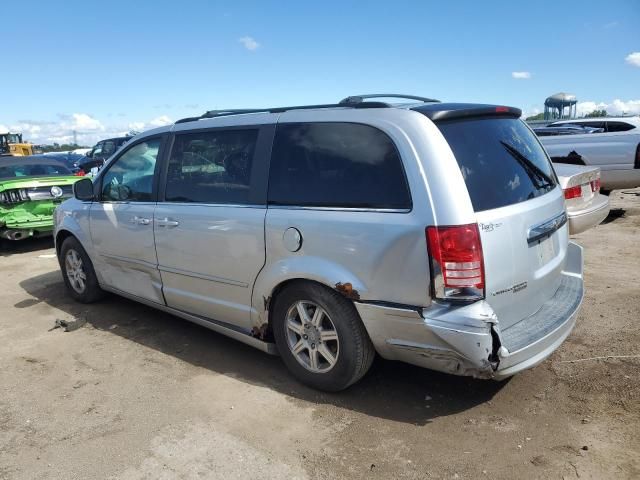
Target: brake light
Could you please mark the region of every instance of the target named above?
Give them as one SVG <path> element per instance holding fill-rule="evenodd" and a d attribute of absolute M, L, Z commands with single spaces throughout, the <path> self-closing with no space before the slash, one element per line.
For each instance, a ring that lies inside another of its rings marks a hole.
<path fill-rule="evenodd" d="M 570 200 L 568 199 L 578 198 L 582 196 L 582 190 L 581 186 L 573 186 L 575 187 L 570 187 L 566 189 L 564 189 L 564 193 L 565 199 Z"/>
<path fill-rule="evenodd" d="M 468 225 L 435 227 L 431 226 L 426 229 L 427 244 L 430 258 L 433 290 L 434 297 L 442 300 L 476 300 L 484 298 L 484 291 L 485 283 L 482 247 L 477 223 Z"/>
<path fill-rule="evenodd" d="M 499 106 L 494 110 L 498 113 L 502 113 L 510 111 L 509 110 L 509 108 L 504 106 Z"/>
<path fill-rule="evenodd" d="M 601 187 L 601 181 L 600 177 L 599 177 L 589 183 L 591 184 L 591 186 L 592 192 L 597 193 L 598 193 Z"/>
<path fill-rule="evenodd" d="M 85 171 L 81 169 L 79 170 L 75 173 L 73 174 L 76 176 L 84 176 L 87 174 L 84 172 Z"/>

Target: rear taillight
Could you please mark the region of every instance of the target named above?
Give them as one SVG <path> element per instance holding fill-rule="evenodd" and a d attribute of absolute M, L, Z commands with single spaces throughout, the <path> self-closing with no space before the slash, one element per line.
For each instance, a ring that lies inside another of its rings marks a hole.
<path fill-rule="evenodd" d="M 570 187 L 566 189 L 564 189 L 564 193 L 565 199 L 570 200 L 568 199 L 578 198 L 582 196 L 582 188 L 579 184 L 578 186 Z"/>
<path fill-rule="evenodd" d="M 75 173 L 73 174 L 76 176 L 84 176 L 87 174 L 84 172 L 85 171 L 81 169 L 79 170 Z"/>
<path fill-rule="evenodd" d="M 640 143 L 639 143 L 636 149 L 636 153 L 635 157 L 634 166 L 635 169 L 640 169 Z"/>
<path fill-rule="evenodd" d="M 432 280 L 433 297 L 440 300 L 460 300 L 469 301 L 484 298 L 485 280 L 482 247 L 477 223 L 457 226 L 427 227 L 426 231 L 427 243 L 431 266 Z"/>
<path fill-rule="evenodd" d="M 590 182 L 592 192 L 597 193 L 600 191 L 601 186 L 601 182 L 600 177 L 599 177 Z"/>

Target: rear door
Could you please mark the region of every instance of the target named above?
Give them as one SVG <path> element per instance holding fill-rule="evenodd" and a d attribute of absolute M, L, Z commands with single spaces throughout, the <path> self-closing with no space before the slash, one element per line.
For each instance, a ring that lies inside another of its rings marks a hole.
<path fill-rule="evenodd" d="M 90 219 L 90 229 L 93 245 L 98 254 L 99 269 L 103 281 L 106 285 L 116 289 L 156 303 L 163 304 L 153 233 L 153 216 L 155 208 L 156 189 L 155 182 L 158 159 L 161 154 L 164 136 L 144 138 L 132 145 L 110 164 L 100 179 L 101 189 L 100 200 L 91 204 Z"/>
<path fill-rule="evenodd" d="M 516 118 L 487 117 L 444 121 L 436 123 L 446 138 L 459 164 L 476 214 L 483 248 L 486 288 L 486 298 L 498 316 L 500 326 L 504 329 L 538 310 L 544 302 L 554 295 L 559 286 L 568 244 L 568 229 L 563 194 L 548 158 L 535 136 L 523 122 Z"/>
<path fill-rule="evenodd" d="M 190 313 L 231 324 L 244 330 L 251 329 L 251 292 L 256 277 L 265 262 L 264 225 L 266 210 L 267 162 L 275 127 L 271 125 L 220 128 L 176 133 L 168 162 L 159 204 L 155 212 L 154 225 L 157 255 L 163 282 L 163 291 L 168 306 Z"/>

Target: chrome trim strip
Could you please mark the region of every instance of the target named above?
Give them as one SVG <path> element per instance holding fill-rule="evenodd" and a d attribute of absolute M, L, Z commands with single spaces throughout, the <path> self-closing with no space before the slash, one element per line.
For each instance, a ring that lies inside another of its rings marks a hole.
<path fill-rule="evenodd" d="M 267 209 L 290 210 L 308 210 L 331 211 L 367 212 L 394 213 L 410 213 L 412 209 L 394 209 L 372 208 L 362 208 L 340 207 L 330 207 L 308 206 L 280 205 L 269 205 Z"/>
<path fill-rule="evenodd" d="M 149 268 L 153 269 L 157 269 L 158 265 L 153 263 L 147 262 L 142 260 L 134 259 L 133 258 L 120 256 L 109 254 L 100 253 L 100 256 L 106 258 L 116 260 L 123 262 L 130 263 L 143 266 Z"/>
<path fill-rule="evenodd" d="M 175 268 L 158 265 L 158 269 L 162 272 L 172 273 L 184 276 L 206 280 L 211 281 L 218 283 L 226 284 L 245 288 L 249 287 L 247 283 L 241 282 L 235 280 L 212 276 L 193 272 Z"/>
<path fill-rule="evenodd" d="M 101 285 L 102 289 L 165 312 L 179 317 L 196 324 L 241 342 L 258 349 L 266 353 L 277 356 L 278 352 L 275 344 L 263 341 L 250 335 L 250 333 L 242 330 L 231 328 L 233 326 L 215 320 L 202 317 L 169 307 L 119 290 L 115 288 Z"/>
<path fill-rule="evenodd" d="M 250 208 L 261 209 L 266 210 L 266 205 L 252 204 L 237 204 L 215 203 L 207 203 L 185 202 L 179 202 L 159 201 L 156 205 L 160 207 L 167 205 L 187 206 L 214 207 L 223 207 L 246 208 Z"/>
<path fill-rule="evenodd" d="M 527 243 L 530 245 L 552 235 L 556 231 L 567 223 L 567 215 L 564 211 L 559 214 L 546 221 L 536 225 L 530 228 L 527 233 Z"/>

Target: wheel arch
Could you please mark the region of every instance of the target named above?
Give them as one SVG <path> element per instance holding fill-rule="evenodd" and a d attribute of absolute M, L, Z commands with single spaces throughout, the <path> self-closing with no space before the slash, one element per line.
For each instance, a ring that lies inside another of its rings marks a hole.
<path fill-rule="evenodd" d="M 68 230 L 62 229 L 57 232 L 54 240 L 55 244 L 56 253 L 59 258 L 62 244 L 68 237 L 73 237 L 77 240 L 82 244 L 78 237 Z"/>
<path fill-rule="evenodd" d="M 286 288 L 294 283 L 303 282 L 313 283 L 337 292 L 351 302 L 361 299 L 367 295 L 367 290 L 364 284 L 357 276 L 340 265 L 334 264 L 325 260 L 311 257 L 296 257 L 275 263 L 261 272 L 255 282 L 252 297 L 252 319 L 254 335 L 264 338 L 269 337 L 270 333 L 272 306 L 275 298 Z"/>

